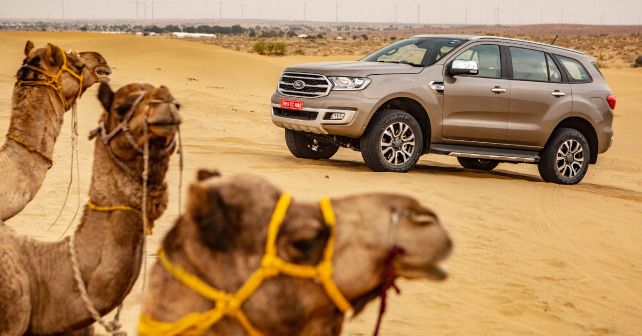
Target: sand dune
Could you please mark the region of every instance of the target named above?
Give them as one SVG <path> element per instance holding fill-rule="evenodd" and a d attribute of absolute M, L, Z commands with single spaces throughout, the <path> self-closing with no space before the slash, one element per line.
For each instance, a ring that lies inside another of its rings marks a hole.
<path fill-rule="evenodd" d="M 589 172 L 582 184 L 570 187 L 541 183 L 535 166 L 502 164 L 494 173 L 465 172 L 452 158 L 431 155 L 423 157 L 417 169 L 407 174 L 373 173 L 364 166 L 358 153 L 342 149 L 332 161 L 317 162 L 294 159 L 285 148 L 282 131 L 269 122 L 269 99 L 284 65 L 322 59 L 311 57 L 268 58 L 185 41 L 141 37 L 75 33 L 0 33 L 0 129 L 7 129 L 13 77 L 23 57 L 22 51 L 26 38 L 40 45 L 49 41 L 66 48 L 100 51 L 115 69 L 111 79 L 114 88 L 136 80 L 168 86 L 183 105 L 186 181 L 191 180 L 197 167 L 216 167 L 226 174 L 250 172 L 264 176 L 300 197 L 315 199 L 323 195 L 337 195 L 368 191 L 391 191 L 411 194 L 435 210 L 452 231 L 457 246 L 448 264 L 452 277 L 445 283 L 401 281 L 402 296 L 392 298 L 383 327 L 383 335 L 641 335 L 642 329 L 642 153 L 639 136 L 642 126 L 642 69 L 605 70 L 605 74 L 618 97 L 615 124 L 615 145 Z M 55 164 L 36 199 L 18 216 L 6 223 L 20 232 L 45 240 L 56 240 L 65 231 L 77 203 L 74 192 L 60 222 L 48 228 L 61 206 L 69 178 L 69 114 L 54 155 Z M 157 223 L 157 232 L 149 239 L 147 265 L 155 261 L 152 253 L 177 215 L 178 173 L 175 159 L 170 172 L 170 208 Z M 101 110 L 92 87 L 79 104 L 81 134 L 86 134 L 95 124 Z M 373 304 L 361 315 L 346 324 L 344 335 L 370 335 L 378 308 Z M 126 301 L 123 319 L 127 330 L 133 335 L 142 291 L 139 281 Z M 81 166 L 81 201 L 86 200 L 93 146 L 83 136 L 80 144 Z"/>

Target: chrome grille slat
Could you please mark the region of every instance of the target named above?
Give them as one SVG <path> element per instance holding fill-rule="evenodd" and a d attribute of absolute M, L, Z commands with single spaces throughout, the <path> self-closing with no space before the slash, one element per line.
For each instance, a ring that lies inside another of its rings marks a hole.
<path fill-rule="evenodd" d="M 318 74 L 299 73 L 291 72 L 284 72 L 279 81 L 278 92 L 286 96 L 309 98 L 315 98 L 325 96 L 329 94 L 333 86 L 326 76 Z M 294 83 L 299 80 L 304 82 L 305 86 L 300 89 L 294 88 Z"/>
<path fill-rule="evenodd" d="M 312 85 L 306 84 L 306 87 L 322 88 L 326 88 L 329 86 L 325 85 Z M 280 82 L 280 84 L 291 86 L 293 86 L 293 83 Z"/>

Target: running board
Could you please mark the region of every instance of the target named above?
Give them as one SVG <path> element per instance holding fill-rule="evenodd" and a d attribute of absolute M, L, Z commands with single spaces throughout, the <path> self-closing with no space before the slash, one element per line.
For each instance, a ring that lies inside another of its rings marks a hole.
<path fill-rule="evenodd" d="M 508 162 L 514 162 L 537 163 L 540 159 L 539 153 L 534 151 L 517 150 L 511 149 L 493 148 L 457 145 L 437 144 L 432 144 L 429 152 L 433 153 L 459 157 L 494 160 Z"/>

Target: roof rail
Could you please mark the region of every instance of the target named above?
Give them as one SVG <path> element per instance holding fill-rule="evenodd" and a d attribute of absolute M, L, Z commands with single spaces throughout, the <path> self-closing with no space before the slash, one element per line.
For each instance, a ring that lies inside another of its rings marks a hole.
<path fill-rule="evenodd" d="M 515 42 L 519 42 L 528 44 L 532 44 L 544 46 L 558 49 L 586 56 L 586 54 L 580 51 L 575 50 L 554 45 L 538 42 L 519 39 L 503 37 L 491 36 L 479 36 L 475 39 L 494 39 L 510 41 Z"/>

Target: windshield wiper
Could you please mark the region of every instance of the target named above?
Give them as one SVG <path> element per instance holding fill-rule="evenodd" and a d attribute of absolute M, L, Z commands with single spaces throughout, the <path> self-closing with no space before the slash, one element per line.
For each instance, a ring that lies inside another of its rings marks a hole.
<path fill-rule="evenodd" d="M 406 61 L 383 61 L 381 60 L 376 62 L 386 63 L 403 64 L 409 65 L 415 67 L 423 67 L 423 65 L 410 62 Z"/>

